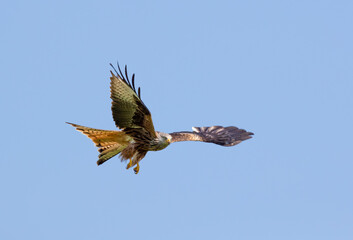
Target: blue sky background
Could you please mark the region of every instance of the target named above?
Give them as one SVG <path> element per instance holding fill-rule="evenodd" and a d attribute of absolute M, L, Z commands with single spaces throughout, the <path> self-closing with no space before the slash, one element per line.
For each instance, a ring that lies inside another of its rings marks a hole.
<path fill-rule="evenodd" d="M 1 3 L 1 51 L 0 60 L 2 92 L 0 96 L 1 116 L 0 207 L 0 239 L 280 239 L 353 239 L 353 147 L 352 143 L 353 127 L 353 24 L 353 1 L 182 1 L 9 1 Z M 137 176 L 116 158 L 97 168 L 96 163 L 98 152 L 90 140 L 64 123 L 68 121 L 96 128 L 114 129 L 109 98 L 109 63 L 128 64 L 130 75 L 135 71 L 137 85 L 141 86 L 143 100 L 151 111 L 156 130 L 168 132 L 190 130 L 192 126 L 233 125 L 255 132 L 254 138 L 231 148 L 201 143 L 177 143 L 160 152 L 150 152 L 141 163 L 141 172 Z"/>

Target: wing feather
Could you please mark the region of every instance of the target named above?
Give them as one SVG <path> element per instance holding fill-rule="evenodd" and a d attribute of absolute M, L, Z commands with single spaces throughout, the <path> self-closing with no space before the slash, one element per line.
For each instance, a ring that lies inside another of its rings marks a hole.
<path fill-rule="evenodd" d="M 193 132 L 186 132 L 188 131 L 169 133 L 172 137 L 171 142 L 190 141 L 197 141 L 213 143 L 223 146 L 233 146 L 245 140 L 252 138 L 253 132 L 247 132 L 246 130 L 231 126 L 232 127 L 213 126 L 211 127 L 193 127 Z"/>
<path fill-rule="evenodd" d="M 112 108 L 113 118 L 117 127 L 121 129 L 134 128 L 145 128 L 152 137 L 156 137 L 156 134 L 154 128 L 150 111 L 148 109 L 142 101 L 140 97 L 140 89 L 137 94 L 134 81 L 135 79 L 135 75 L 132 76 L 132 84 L 130 83 L 127 72 L 127 68 L 125 65 L 125 77 L 123 74 L 119 66 L 118 65 L 119 72 L 111 65 L 115 71 L 116 75 L 111 71 L 111 90 Z"/>

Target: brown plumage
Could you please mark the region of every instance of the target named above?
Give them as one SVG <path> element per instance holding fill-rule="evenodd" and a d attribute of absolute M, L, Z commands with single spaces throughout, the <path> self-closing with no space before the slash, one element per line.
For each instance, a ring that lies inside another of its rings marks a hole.
<path fill-rule="evenodd" d="M 173 142 L 188 141 L 197 141 L 213 143 L 223 146 L 233 146 L 241 142 L 250 138 L 253 133 L 247 131 L 236 127 L 223 127 L 219 126 L 205 127 L 194 127 L 192 132 L 183 131 L 185 132 L 164 133 L 155 131 L 150 111 L 148 109 L 141 99 L 140 88 L 136 91 L 135 84 L 135 75 L 133 74 L 130 82 L 127 72 L 127 68 L 125 65 L 125 76 L 118 65 L 118 71 L 111 65 L 115 71 L 115 75 L 111 70 L 111 93 L 113 118 L 116 125 L 122 131 L 117 131 L 103 130 L 86 127 L 71 123 L 68 123 L 87 136 L 96 144 L 100 153 L 97 163 L 99 165 L 120 153 L 121 161 L 130 160 L 126 168 L 137 165 L 134 170 L 137 174 L 139 170 L 139 162 L 144 158 L 148 151 L 158 151 L 163 149 Z"/>
<path fill-rule="evenodd" d="M 172 142 L 187 141 L 199 141 L 212 143 L 217 144 L 223 146 L 233 146 L 241 142 L 250 138 L 254 134 L 243 129 L 240 129 L 236 127 L 229 127 L 213 126 L 211 127 L 193 127 L 194 132 L 181 132 L 169 133 L 172 137 Z"/>

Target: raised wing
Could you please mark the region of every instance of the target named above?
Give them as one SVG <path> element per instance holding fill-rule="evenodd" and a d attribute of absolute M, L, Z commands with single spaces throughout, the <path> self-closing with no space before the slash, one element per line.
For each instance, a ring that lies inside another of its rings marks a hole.
<path fill-rule="evenodd" d="M 127 66 L 125 66 L 125 77 L 118 64 L 118 73 L 112 64 L 111 65 L 115 71 L 116 75 L 111 71 L 111 90 L 112 108 L 113 118 L 117 127 L 121 129 L 139 129 L 144 128 L 154 139 L 156 135 L 153 124 L 150 111 L 148 109 L 142 101 L 140 96 L 140 87 L 137 93 L 134 82 L 135 75 L 133 73 L 131 83 L 130 83 L 127 72 Z"/>
<path fill-rule="evenodd" d="M 171 142 L 190 141 L 197 141 L 213 143 L 223 146 L 233 146 L 245 140 L 252 138 L 253 132 L 247 132 L 246 130 L 231 126 L 232 127 L 213 126 L 211 127 L 193 127 L 193 132 L 179 132 L 169 133 L 172 137 Z"/>

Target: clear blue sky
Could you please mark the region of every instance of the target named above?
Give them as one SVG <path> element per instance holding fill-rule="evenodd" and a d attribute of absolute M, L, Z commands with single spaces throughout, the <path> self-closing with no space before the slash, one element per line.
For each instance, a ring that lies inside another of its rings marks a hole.
<path fill-rule="evenodd" d="M 1 49 L 0 61 L 2 90 L 0 96 L 1 116 L 0 207 L 0 239 L 265 239 L 353 239 L 353 125 L 353 2 L 348 1 L 180 1 L 8 1 L 1 4 Z M 142 89 L 142 98 L 151 111 L 156 130 L 168 132 L 190 130 L 192 126 L 233 125 L 255 132 L 254 138 L 230 148 L 209 144 L 190 142 L 173 144 L 163 151 L 148 153 L 141 163 L 141 171 L 137 176 L 116 158 L 97 168 L 96 163 L 98 152 L 90 140 L 64 123 L 68 121 L 96 128 L 115 129 L 110 110 L 109 85 L 109 63 L 118 61 L 122 64 L 128 64 L 130 73 L 136 72 L 136 82 Z"/>

